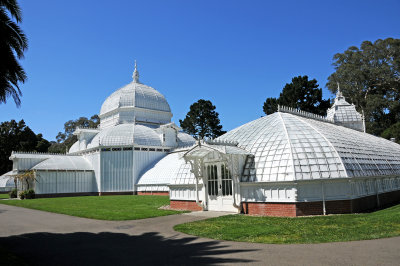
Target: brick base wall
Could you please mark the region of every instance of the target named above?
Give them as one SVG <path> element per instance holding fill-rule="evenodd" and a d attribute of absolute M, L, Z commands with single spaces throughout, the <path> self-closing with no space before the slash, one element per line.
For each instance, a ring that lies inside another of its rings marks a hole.
<path fill-rule="evenodd" d="M 169 192 L 165 191 L 157 191 L 151 192 L 145 191 L 147 192 L 142 191 L 141 193 L 140 191 L 136 193 L 138 194 L 136 195 L 154 195 L 165 196 L 169 196 Z"/>
<path fill-rule="evenodd" d="M 379 198 L 380 206 L 389 206 L 394 204 L 392 203 L 395 203 L 400 202 L 400 190 L 398 191 L 394 191 L 386 193 L 379 195 Z"/>
<path fill-rule="evenodd" d="M 245 214 L 253 215 L 274 216 L 280 216 L 295 217 L 296 215 L 296 203 L 267 203 L 243 202 L 242 205 L 242 209 Z"/>
<path fill-rule="evenodd" d="M 376 195 L 373 195 L 369 196 L 352 200 L 352 212 L 359 212 L 371 210 L 379 208 L 378 207 L 377 201 L 377 197 Z"/>
<path fill-rule="evenodd" d="M 180 210 L 198 211 L 204 210 L 199 206 L 197 205 L 195 201 L 190 201 L 176 200 L 172 200 L 171 199 L 170 204 L 171 209 Z"/>
<path fill-rule="evenodd" d="M 308 202 L 286 203 L 267 203 L 242 202 L 243 213 L 253 215 L 276 216 L 284 216 L 288 217 L 314 215 L 323 215 L 323 204 L 322 200 L 317 202 Z M 384 193 L 379 195 L 379 207 L 377 197 L 376 195 L 350 200 L 325 201 L 325 206 L 326 214 L 341 214 L 354 213 L 383 208 L 400 202 L 400 191 L 395 191 Z"/>
<path fill-rule="evenodd" d="M 322 215 L 323 213 L 323 203 L 324 202 L 321 201 L 317 202 L 302 202 L 296 203 L 296 216 L 317 215 Z M 335 201 L 327 201 L 325 202 L 325 206 L 326 214 L 341 214 L 352 213 L 352 200 L 339 200 Z"/>

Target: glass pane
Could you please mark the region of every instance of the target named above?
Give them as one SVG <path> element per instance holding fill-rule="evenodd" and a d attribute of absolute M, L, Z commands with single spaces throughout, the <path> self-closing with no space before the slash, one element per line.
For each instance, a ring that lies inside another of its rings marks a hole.
<path fill-rule="evenodd" d="M 207 166 L 207 170 L 208 184 L 208 194 L 211 195 L 211 190 L 210 175 L 210 166 Z"/>
<path fill-rule="evenodd" d="M 215 190 L 214 192 L 215 194 L 213 195 L 218 195 L 218 178 L 217 167 L 218 166 L 214 165 L 214 186 Z"/>
<path fill-rule="evenodd" d="M 213 165 L 208 165 L 207 168 L 208 186 L 208 190 L 207 188 L 208 194 L 208 195 L 215 196 L 218 194 L 218 179 L 217 170 L 217 166 Z"/>

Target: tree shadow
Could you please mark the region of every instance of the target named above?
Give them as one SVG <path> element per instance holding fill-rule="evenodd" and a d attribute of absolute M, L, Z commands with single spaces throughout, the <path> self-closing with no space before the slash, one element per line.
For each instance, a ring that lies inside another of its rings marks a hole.
<path fill-rule="evenodd" d="M 150 232 L 139 235 L 132 236 L 127 234 L 106 232 L 98 233 L 92 233 L 82 232 L 62 234 L 40 232 L 0 238 L 0 245 L 19 258 L 23 259 L 29 265 L 140 265 L 177 265 L 239 263 L 248 263 L 252 261 L 247 259 L 240 258 L 239 253 L 257 251 L 254 249 L 245 250 L 239 249 L 230 249 L 216 241 L 194 242 L 197 238 L 195 237 L 173 238 L 166 238 L 154 232 Z"/>

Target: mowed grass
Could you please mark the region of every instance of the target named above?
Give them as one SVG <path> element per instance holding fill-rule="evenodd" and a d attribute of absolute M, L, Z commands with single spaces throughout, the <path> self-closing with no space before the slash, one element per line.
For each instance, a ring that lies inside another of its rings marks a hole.
<path fill-rule="evenodd" d="M 173 228 L 178 231 L 193 235 L 221 240 L 281 244 L 306 243 L 316 243 L 346 241 L 373 239 L 397 236 L 400 236 L 400 205 L 372 213 L 322 216 L 289 218 L 275 217 L 259 217 L 240 215 L 231 215 L 178 225 Z"/>
<path fill-rule="evenodd" d="M 0 200 L 0 204 L 4 204 L 28 208 L 75 216 L 103 220 L 131 220 L 162 216 L 180 213 L 179 211 L 167 210 L 160 210 L 158 208 L 164 205 L 169 205 L 169 196 L 149 196 L 125 195 L 123 196 L 93 196 L 75 197 L 53 198 L 48 198 L 25 200 Z"/>
<path fill-rule="evenodd" d="M 0 195 L 0 199 L 8 199 L 9 198 L 9 194 L 8 193 L 6 194 L 1 193 Z"/>

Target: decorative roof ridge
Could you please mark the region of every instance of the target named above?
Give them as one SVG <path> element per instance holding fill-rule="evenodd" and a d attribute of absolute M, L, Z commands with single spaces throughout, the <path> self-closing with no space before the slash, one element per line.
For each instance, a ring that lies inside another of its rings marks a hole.
<path fill-rule="evenodd" d="M 75 128 L 78 129 L 83 129 L 94 130 L 98 130 L 96 131 L 100 130 L 99 127 L 99 126 L 95 128 L 93 127 L 83 127 L 79 126 Z"/>
<path fill-rule="evenodd" d="M 303 117 L 308 118 L 315 120 L 331 123 L 334 123 L 333 119 L 329 119 L 325 116 L 323 116 L 308 112 L 297 109 L 290 107 L 279 105 L 278 106 L 278 112 L 288 113 Z"/>
<path fill-rule="evenodd" d="M 42 152 L 26 151 L 12 151 L 11 155 L 16 154 L 27 154 L 44 155 L 58 155 L 67 156 L 65 155 L 69 156 L 69 154 L 65 153 L 50 153 Z"/>
<path fill-rule="evenodd" d="M 210 145 L 214 145 L 231 146 L 236 146 L 240 143 L 237 141 L 221 140 L 211 139 L 210 140 L 206 140 L 203 142 Z"/>

